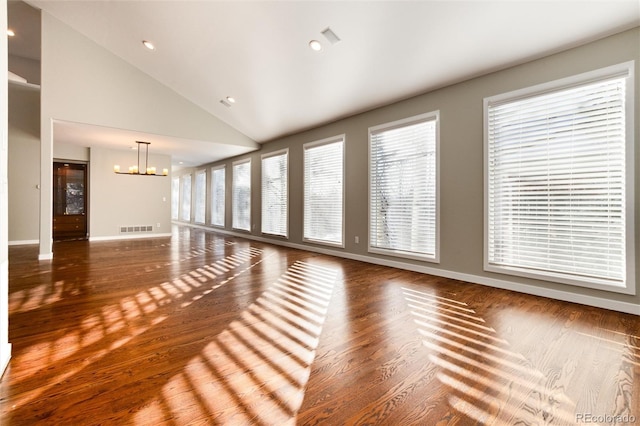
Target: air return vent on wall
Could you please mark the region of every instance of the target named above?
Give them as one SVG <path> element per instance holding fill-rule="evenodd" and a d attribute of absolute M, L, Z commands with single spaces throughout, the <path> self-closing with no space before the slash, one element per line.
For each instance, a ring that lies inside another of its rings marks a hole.
<path fill-rule="evenodd" d="M 120 226 L 119 229 L 121 234 L 124 233 L 135 233 L 148 232 L 152 232 L 153 230 L 153 226 L 151 225 L 136 225 L 134 226 Z"/>

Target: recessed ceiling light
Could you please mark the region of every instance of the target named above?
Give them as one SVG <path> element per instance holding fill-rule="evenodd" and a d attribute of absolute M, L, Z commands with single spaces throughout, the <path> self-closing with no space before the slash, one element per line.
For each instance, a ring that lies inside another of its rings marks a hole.
<path fill-rule="evenodd" d="M 228 102 L 232 104 L 236 102 L 235 98 L 231 97 L 232 96 L 227 96 L 226 99 Z"/>
<path fill-rule="evenodd" d="M 155 50 L 155 47 L 152 42 L 145 40 L 142 41 L 142 42 L 145 47 L 150 50 Z"/>
<path fill-rule="evenodd" d="M 309 43 L 309 46 L 312 50 L 317 51 L 321 51 L 322 49 L 322 45 L 319 41 L 315 40 L 311 40 Z"/>
<path fill-rule="evenodd" d="M 15 36 L 15 32 L 11 29 L 7 29 L 7 34 L 10 38 L 11 37 Z"/>

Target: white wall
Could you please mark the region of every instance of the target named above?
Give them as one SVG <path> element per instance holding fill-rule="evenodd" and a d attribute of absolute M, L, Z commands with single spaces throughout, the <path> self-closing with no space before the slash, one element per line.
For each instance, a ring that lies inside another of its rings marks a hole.
<path fill-rule="evenodd" d="M 137 158 L 134 152 L 128 151 L 90 148 L 89 187 L 89 233 L 92 240 L 104 238 L 142 236 L 149 236 L 155 234 L 170 234 L 171 230 L 170 216 L 171 176 L 141 176 L 117 174 L 113 172 L 113 164 L 119 164 L 124 171 L 132 164 L 136 164 Z M 149 166 L 155 166 L 160 173 L 164 167 L 170 170 L 171 157 L 164 155 L 149 155 Z M 153 233 L 129 234 L 119 234 L 120 226 L 136 226 L 139 225 L 153 225 Z"/>
<path fill-rule="evenodd" d="M 53 148 L 53 155 L 54 159 L 59 160 L 64 160 L 85 162 L 89 162 L 89 148 L 77 145 L 64 143 L 56 139 Z"/>
<path fill-rule="evenodd" d="M 257 149 L 258 144 L 113 54 L 107 51 L 47 13 L 42 11 L 41 87 L 41 188 L 51 188 L 54 133 L 52 129 L 52 120 L 61 120 L 171 136 L 181 138 L 227 144 Z M 41 191 L 40 206 L 40 260 L 53 257 L 51 241 L 52 201 L 51 191 Z M 112 226 L 96 224 L 101 219 L 90 217 L 90 229 L 101 235 L 109 232 L 106 228 Z M 104 196 L 99 189 L 92 186 L 90 190 L 94 201 Z M 96 171 L 102 167 L 92 163 L 100 159 L 92 154 L 90 169 Z M 170 218 L 169 202 L 166 201 L 167 214 Z M 119 200 L 111 199 L 112 204 L 118 204 Z M 138 218 L 125 218 L 129 222 Z"/>
<path fill-rule="evenodd" d="M 0 95 L 0 375 L 5 370 L 11 355 L 11 348 L 8 338 L 8 214 L 8 175 L 7 171 L 8 143 L 7 135 L 8 131 L 8 96 L 6 90 L 1 90 Z M 5 36 L 7 27 L 7 0 L 0 0 L 0 34 L 4 35 L 0 39 L 0 82 L 5 85 L 7 81 L 7 37 Z"/>

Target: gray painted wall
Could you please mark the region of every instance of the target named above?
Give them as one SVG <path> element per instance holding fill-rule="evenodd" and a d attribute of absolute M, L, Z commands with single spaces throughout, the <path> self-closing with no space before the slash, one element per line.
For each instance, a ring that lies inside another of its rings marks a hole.
<path fill-rule="evenodd" d="M 9 61 L 9 71 L 10 71 L 26 79 L 28 83 L 38 85 L 40 84 L 40 62 L 36 60 L 21 57 L 13 55 L 10 55 L 8 59 Z"/>
<path fill-rule="evenodd" d="M 38 240 L 39 234 L 38 224 L 40 191 L 37 187 L 40 183 L 40 176 L 38 172 L 40 168 L 39 156 L 40 150 L 40 94 L 39 90 L 16 84 L 9 84 L 8 152 L 9 212 L 9 239 L 10 243 L 25 242 L 34 242 Z"/>
<path fill-rule="evenodd" d="M 476 277 L 477 281 L 506 280 L 515 289 L 521 284 L 542 294 L 566 293 L 570 299 L 579 301 L 591 298 L 620 302 L 632 311 L 640 314 L 640 294 L 634 296 L 485 272 L 483 264 L 483 98 L 632 60 L 636 60 L 635 89 L 636 116 L 640 106 L 640 27 L 626 32 L 527 63 L 437 90 L 304 132 L 264 144 L 260 151 L 225 161 L 227 169 L 226 231 L 231 231 L 231 177 L 232 161 L 252 157 L 252 222 L 256 230 L 251 235 L 268 238 L 259 234 L 261 220 L 260 155 L 289 147 L 290 217 L 289 243 L 307 246 L 314 246 L 302 241 L 303 193 L 302 144 L 346 133 L 346 174 L 345 181 L 346 237 L 344 254 L 392 261 L 398 259 L 367 253 L 368 224 L 368 127 L 436 110 L 440 110 L 441 246 L 441 262 L 437 264 L 415 261 L 401 260 L 410 267 L 423 266 L 435 268 L 446 277 L 450 272 Z M 636 254 L 640 254 L 640 150 L 636 149 L 636 171 L 635 175 L 636 207 L 635 239 Z M 640 139 L 638 119 L 635 124 L 635 143 L 637 148 Z M 636 268 L 636 283 L 640 288 L 640 268 Z M 360 244 L 354 244 L 354 236 L 359 236 Z"/>

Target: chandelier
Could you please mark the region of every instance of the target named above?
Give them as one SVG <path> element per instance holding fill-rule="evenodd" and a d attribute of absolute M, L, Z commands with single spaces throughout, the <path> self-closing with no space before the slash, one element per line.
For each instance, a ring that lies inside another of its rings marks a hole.
<path fill-rule="evenodd" d="M 149 166 L 148 160 L 149 152 L 149 148 L 150 142 L 140 141 L 135 141 L 137 145 L 137 165 L 133 165 L 128 168 L 128 171 L 121 171 L 120 165 L 114 165 L 113 169 L 116 174 L 141 175 L 142 176 L 168 176 L 168 169 L 166 168 L 162 169 L 162 174 L 157 174 L 156 167 Z M 144 167 L 141 167 L 141 145 L 145 146 L 144 147 Z"/>

